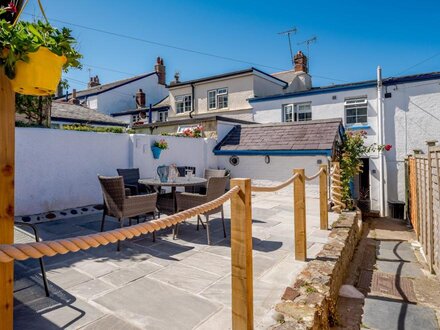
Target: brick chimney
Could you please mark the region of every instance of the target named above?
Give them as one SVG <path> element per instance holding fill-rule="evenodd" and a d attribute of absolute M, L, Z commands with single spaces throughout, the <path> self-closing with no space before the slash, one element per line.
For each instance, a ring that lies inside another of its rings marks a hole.
<path fill-rule="evenodd" d="M 77 98 L 77 93 L 76 89 L 73 89 L 72 92 L 72 94 L 70 102 L 72 104 L 79 105 L 80 102 L 79 101 Z"/>
<path fill-rule="evenodd" d="M 294 68 L 295 72 L 303 72 L 308 73 L 308 68 L 307 63 L 308 59 L 307 58 L 302 52 L 303 51 L 298 51 L 298 52 L 294 57 L 294 64 L 295 64 Z"/>
<path fill-rule="evenodd" d="M 141 90 L 143 89 L 139 89 L 136 94 L 136 107 L 137 109 L 141 108 L 145 108 L 146 102 L 146 98 L 145 93 Z"/>
<path fill-rule="evenodd" d="M 165 85 L 166 83 L 166 69 L 164 65 L 163 59 L 161 57 L 157 57 L 156 63 L 154 67 L 155 71 L 158 75 L 158 80 L 159 84 Z"/>
<path fill-rule="evenodd" d="M 90 88 L 101 85 L 99 79 L 98 75 L 97 75 L 93 77 L 92 78 L 91 76 L 88 84 L 88 88 Z"/>

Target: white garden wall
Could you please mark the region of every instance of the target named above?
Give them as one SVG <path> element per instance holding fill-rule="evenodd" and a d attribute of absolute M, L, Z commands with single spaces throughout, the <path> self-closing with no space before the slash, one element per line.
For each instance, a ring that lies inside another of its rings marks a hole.
<path fill-rule="evenodd" d="M 16 128 L 16 147 L 15 212 L 17 216 L 33 214 L 93 204 L 103 202 L 97 174 L 115 176 L 117 168 L 139 167 L 143 177 L 154 177 L 156 166 L 164 164 L 168 165 L 172 163 L 179 165 L 196 166 L 198 175 L 203 175 L 203 170 L 207 167 L 216 168 L 216 159 L 212 152 L 216 141 L 212 140 L 166 137 L 104 133 L 83 132 L 49 129 L 27 128 Z M 164 151 L 159 160 L 154 160 L 150 148 L 153 141 L 164 137 L 169 143 L 169 150 Z"/>

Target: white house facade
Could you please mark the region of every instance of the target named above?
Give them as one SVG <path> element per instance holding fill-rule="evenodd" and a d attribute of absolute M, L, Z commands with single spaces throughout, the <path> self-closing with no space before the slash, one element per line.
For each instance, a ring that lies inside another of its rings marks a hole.
<path fill-rule="evenodd" d="M 426 150 L 426 140 L 440 140 L 440 72 L 393 78 L 382 79 L 378 68 L 378 79 L 369 81 L 315 88 L 302 91 L 250 99 L 254 114 L 253 118 L 256 122 L 263 123 L 301 121 L 335 118 L 341 118 L 347 130 L 365 130 L 367 134 L 367 144 L 390 144 L 394 147 L 389 152 L 370 154 L 364 161 L 364 172 L 355 182 L 357 193 L 369 194 L 372 210 L 380 210 L 382 214 L 387 214 L 387 201 L 404 201 L 406 192 L 404 163 L 405 159 L 415 149 Z"/>
<path fill-rule="evenodd" d="M 125 111 L 136 108 L 136 93 L 140 90 L 145 93 L 145 104 L 156 104 L 165 98 L 168 94 L 168 90 L 165 83 L 166 75 L 165 67 L 162 59 L 158 57 L 153 72 L 148 73 L 106 84 L 101 84 L 98 77 L 91 77 L 89 84 L 87 89 L 80 91 L 75 90 L 70 94 L 65 97 L 61 97 L 57 100 L 65 100 L 70 101 L 74 99 L 78 100 L 80 104 L 108 115 Z"/>
<path fill-rule="evenodd" d="M 170 102 L 169 121 L 176 120 L 192 117 L 217 115 L 222 116 L 245 120 L 253 120 L 252 108 L 248 101 L 249 98 L 260 97 L 281 93 L 288 84 L 284 81 L 254 68 L 183 82 L 175 82 L 170 84 L 169 89 Z"/>

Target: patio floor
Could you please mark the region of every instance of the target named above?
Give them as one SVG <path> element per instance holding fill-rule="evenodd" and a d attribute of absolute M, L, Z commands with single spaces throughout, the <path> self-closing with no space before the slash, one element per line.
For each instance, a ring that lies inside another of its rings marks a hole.
<path fill-rule="evenodd" d="M 207 245 L 205 230 L 196 231 L 196 222 L 194 218 L 181 226 L 178 239 L 173 240 L 170 229 L 159 231 L 157 241 L 153 244 L 151 235 L 123 242 L 121 252 L 117 252 L 114 244 L 85 251 L 45 258 L 51 295 L 50 299 L 45 297 L 37 259 L 15 263 L 15 293 L 14 328 L 19 329 L 123 329 L 229 329 L 231 324 L 230 240 L 223 238 L 221 221 L 213 216 L 211 230 L 212 246 Z M 292 191 L 290 187 L 276 193 L 258 193 L 253 196 L 254 301 L 255 328 L 263 329 L 273 322 L 271 318 L 271 308 L 280 298 L 285 288 L 303 268 L 306 263 L 294 261 Z M 99 230 L 101 214 L 93 214 L 84 216 L 38 224 L 42 238 L 46 240 L 94 233 Z M 307 233 L 309 258 L 313 258 L 327 241 L 329 231 L 319 230 L 319 199 L 307 198 Z M 108 220 L 105 229 L 112 229 L 118 227 L 117 221 Z M 230 208 L 227 202 L 225 212 L 228 233 Z M 329 224 L 336 220 L 336 214 L 329 213 Z"/>

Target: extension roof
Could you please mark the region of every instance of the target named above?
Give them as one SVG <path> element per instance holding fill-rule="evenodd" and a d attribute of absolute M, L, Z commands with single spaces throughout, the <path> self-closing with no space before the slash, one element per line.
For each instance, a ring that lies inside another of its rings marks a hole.
<path fill-rule="evenodd" d="M 243 125 L 234 127 L 222 141 L 215 147 L 214 152 L 217 155 L 325 155 L 332 156 L 337 142 L 341 141 L 343 133 L 342 119 L 329 119 L 327 120 L 318 120 L 290 123 L 281 123 L 250 125 Z"/>

